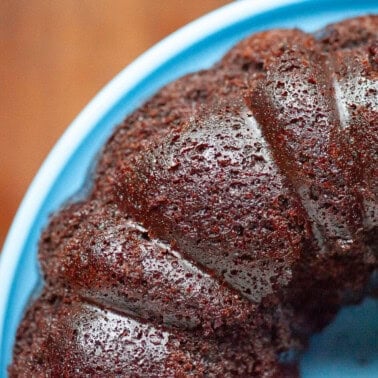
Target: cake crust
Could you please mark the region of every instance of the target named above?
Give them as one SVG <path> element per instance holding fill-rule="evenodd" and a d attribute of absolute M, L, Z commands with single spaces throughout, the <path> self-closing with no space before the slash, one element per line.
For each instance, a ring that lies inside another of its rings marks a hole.
<path fill-rule="evenodd" d="M 39 258 L 45 282 L 43 292 L 27 311 L 18 331 L 12 363 L 9 368 L 10 377 L 82 376 L 173 377 L 297 377 L 297 358 L 311 335 L 330 322 L 342 305 L 357 302 L 366 294 L 369 277 L 377 269 L 378 231 L 378 16 L 365 16 L 338 22 L 312 34 L 296 30 L 275 30 L 258 33 L 240 42 L 210 69 L 188 75 L 168 85 L 125 119 L 109 139 L 98 161 L 90 193 L 82 202 L 68 204 L 52 218 L 40 240 Z"/>

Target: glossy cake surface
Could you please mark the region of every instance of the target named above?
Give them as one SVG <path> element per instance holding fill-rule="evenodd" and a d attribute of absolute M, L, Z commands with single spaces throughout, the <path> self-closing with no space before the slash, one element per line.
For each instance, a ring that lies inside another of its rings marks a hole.
<path fill-rule="evenodd" d="M 104 148 L 96 169 L 93 188 L 86 200 L 67 206 L 54 216 L 41 239 L 39 255 L 46 284 L 41 297 L 31 306 L 19 328 L 13 362 L 9 371 L 11 376 L 258 376 L 269 377 L 296 376 L 296 361 L 291 357 L 304 347 L 309 336 L 329 322 L 343 304 L 357 301 L 366 294 L 368 278 L 377 267 L 378 229 L 378 16 L 366 16 L 331 25 L 313 35 L 296 30 L 276 30 L 259 33 L 241 42 L 211 69 L 188 75 L 165 87 L 119 126 Z"/>

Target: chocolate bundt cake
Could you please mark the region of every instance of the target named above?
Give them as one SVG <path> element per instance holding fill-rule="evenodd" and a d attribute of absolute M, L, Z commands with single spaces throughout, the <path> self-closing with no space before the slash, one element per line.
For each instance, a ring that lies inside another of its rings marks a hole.
<path fill-rule="evenodd" d="M 313 34 L 295 30 L 273 30 L 255 34 L 236 45 L 213 68 L 188 75 L 168 85 L 126 119 L 114 132 L 99 158 L 91 190 L 85 200 L 70 204 L 53 216 L 40 241 L 39 257 L 45 281 L 43 292 L 28 310 L 19 328 L 9 373 L 11 377 L 82 376 L 176 377 L 193 376 L 226 377 L 294 377 L 298 375 L 296 358 L 312 334 L 328 324 L 343 304 L 356 302 L 369 293 L 369 280 L 378 263 L 378 16 L 366 16 L 339 22 Z"/>

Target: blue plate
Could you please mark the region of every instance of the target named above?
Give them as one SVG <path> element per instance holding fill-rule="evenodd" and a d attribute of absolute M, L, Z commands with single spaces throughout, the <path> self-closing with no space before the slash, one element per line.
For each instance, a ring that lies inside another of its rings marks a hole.
<path fill-rule="evenodd" d="M 0 259 L 0 377 L 6 377 L 6 368 L 10 361 L 17 327 L 33 293 L 40 283 L 39 269 L 36 255 L 39 236 L 48 219 L 49 214 L 58 208 L 82 187 L 97 154 L 115 126 L 129 113 L 165 84 L 186 73 L 210 66 L 236 42 L 251 33 L 262 29 L 299 27 L 308 31 L 313 31 L 331 22 L 358 15 L 378 12 L 378 0 L 349 0 L 319 1 L 279 0 L 251 1 L 245 0 L 232 3 L 188 25 L 156 45 L 124 70 L 103 89 L 80 114 L 63 135 L 44 163 L 26 194 L 7 237 Z M 312 339 L 310 349 L 301 362 L 302 377 L 378 377 L 378 322 L 374 320 L 378 315 L 377 302 L 366 300 L 362 306 L 342 310 L 336 321 L 323 332 Z"/>

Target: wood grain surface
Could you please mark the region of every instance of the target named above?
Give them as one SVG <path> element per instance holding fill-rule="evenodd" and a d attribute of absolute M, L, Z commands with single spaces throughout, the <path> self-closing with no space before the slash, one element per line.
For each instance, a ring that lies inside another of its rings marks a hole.
<path fill-rule="evenodd" d="M 67 126 L 95 93 L 126 65 L 149 47 L 170 33 L 194 19 L 229 2 L 225 0 L 65 0 L 0 0 L 0 157 L 0 242 L 1 246 L 12 219 L 27 188 L 47 154 Z"/>

